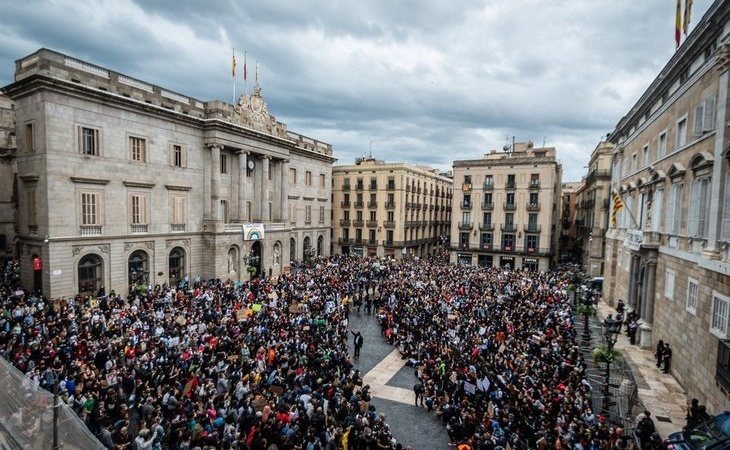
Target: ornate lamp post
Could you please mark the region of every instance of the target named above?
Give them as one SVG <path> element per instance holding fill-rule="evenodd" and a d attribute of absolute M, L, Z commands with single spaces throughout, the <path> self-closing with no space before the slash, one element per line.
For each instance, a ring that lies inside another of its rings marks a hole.
<path fill-rule="evenodd" d="M 606 347 L 603 351 L 594 354 L 601 357 L 593 358 L 602 360 L 596 362 L 606 362 L 606 367 L 605 380 L 603 394 L 603 409 L 608 411 L 611 404 L 610 401 L 610 394 L 609 390 L 610 384 L 610 371 L 611 363 L 618 357 L 617 353 L 614 349 L 614 346 L 621 331 L 621 322 L 614 320 L 610 314 L 603 322 L 603 333 L 606 343 Z"/>

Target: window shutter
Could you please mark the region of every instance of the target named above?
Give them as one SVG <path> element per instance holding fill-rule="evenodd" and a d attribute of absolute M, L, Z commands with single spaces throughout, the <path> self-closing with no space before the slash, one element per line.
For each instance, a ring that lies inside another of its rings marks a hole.
<path fill-rule="evenodd" d="M 715 97 L 711 96 L 705 100 L 704 107 L 703 131 L 707 131 L 715 129 L 714 119 L 715 105 Z"/>
<path fill-rule="evenodd" d="M 726 174 L 725 181 L 724 192 L 723 213 L 722 228 L 721 239 L 727 242 L 730 241 L 730 174 Z"/>
<path fill-rule="evenodd" d="M 704 103 L 700 103 L 700 104 L 696 106 L 694 118 L 693 131 L 694 135 L 701 135 L 703 130 L 704 110 Z"/>
<path fill-rule="evenodd" d="M 144 225 L 148 225 L 147 200 L 147 196 L 145 195 L 141 195 L 140 198 L 140 223 Z"/>
<path fill-rule="evenodd" d="M 709 183 L 709 179 L 698 180 L 699 193 L 698 230 L 698 235 L 702 237 L 706 236 L 707 232 L 707 223 L 706 218 L 709 207 L 708 200 L 707 191 Z"/>
<path fill-rule="evenodd" d="M 672 233 L 676 233 L 675 224 L 675 206 L 677 190 L 677 185 L 672 185 L 670 190 L 669 197 L 667 215 L 667 221 L 668 231 Z"/>
<path fill-rule="evenodd" d="M 691 199 L 688 217 L 688 235 L 691 237 L 696 237 L 699 233 L 699 220 L 700 198 L 700 192 L 701 186 L 699 180 L 692 181 L 691 190 Z"/>

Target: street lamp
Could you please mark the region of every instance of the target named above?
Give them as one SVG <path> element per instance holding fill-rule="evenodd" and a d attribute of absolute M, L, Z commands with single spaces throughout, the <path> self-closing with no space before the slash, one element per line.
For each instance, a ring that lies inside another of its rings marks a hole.
<path fill-rule="evenodd" d="M 246 263 L 247 267 L 247 271 L 248 271 L 251 277 L 253 277 L 254 273 L 258 270 L 256 268 L 260 259 L 260 257 L 251 251 L 248 255 L 243 258 Z M 253 268 L 253 270 L 250 269 Z"/>
<path fill-rule="evenodd" d="M 614 346 L 616 343 L 621 330 L 621 322 L 613 319 L 612 315 L 609 315 L 603 322 L 603 333 L 606 343 L 606 351 L 604 359 L 606 363 L 606 370 L 603 394 L 603 409 L 607 411 L 611 405 L 610 401 L 610 394 L 609 390 L 610 384 L 610 370 L 611 362 L 616 358 L 616 354 L 614 352 Z"/>

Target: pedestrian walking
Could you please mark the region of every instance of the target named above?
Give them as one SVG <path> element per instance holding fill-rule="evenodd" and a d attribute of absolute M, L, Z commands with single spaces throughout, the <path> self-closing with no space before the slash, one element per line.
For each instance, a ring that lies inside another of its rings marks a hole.
<path fill-rule="evenodd" d="M 670 347 L 669 343 L 665 343 L 662 355 L 663 371 L 665 374 L 670 372 L 671 366 L 672 350 Z"/>
<path fill-rule="evenodd" d="M 420 401 L 420 406 L 425 406 L 424 403 L 424 398 L 425 388 L 423 383 L 419 380 L 414 386 L 413 388 L 415 396 L 415 402 L 416 406 L 419 406 L 419 399 Z"/>
<path fill-rule="evenodd" d="M 359 358 L 361 349 L 363 344 L 363 338 L 360 332 L 359 331 L 355 332 L 350 331 L 354 337 L 354 356 L 355 358 Z"/>
<path fill-rule="evenodd" d="M 663 360 L 664 348 L 664 344 L 663 340 L 659 340 L 658 344 L 657 345 L 655 353 L 656 365 L 657 368 L 660 368 Z"/>

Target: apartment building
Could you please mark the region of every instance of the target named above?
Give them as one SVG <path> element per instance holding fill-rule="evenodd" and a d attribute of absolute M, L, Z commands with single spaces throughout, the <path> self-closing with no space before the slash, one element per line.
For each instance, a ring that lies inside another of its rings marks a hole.
<path fill-rule="evenodd" d="M 334 161 L 331 145 L 290 131 L 269 112 L 258 84 L 250 95 L 242 95 L 236 105 L 217 100 L 205 102 L 51 50 L 42 49 L 15 62 L 15 82 L 2 90 L 15 104 L 17 146 L 17 251 L 20 258 L 23 284 L 53 297 L 96 293 L 102 288 L 126 294 L 130 285 L 176 283 L 184 276 L 241 280 L 253 274 L 277 274 L 288 269 L 290 261 L 316 252 L 327 255 L 329 251 L 331 165 Z"/>
<path fill-rule="evenodd" d="M 361 256 L 386 256 L 396 258 L 407 256 L 426 256 L 445 248 L 448 237 L 451 213 L 452 179 L 432 168 L 401 163 L 387 163 L 370 157 L 357 159 L 355 164 L 334 166 L 332 171 L 333 215 L 333 235 L 334 253 Z"/>
<path fill-rule="evenodd" d="M 493 150 L 480 159 L 454 161 L 453 166 L 455 189 L 450 240 L 451 246 L 451 261 L 455 263 L 493 267 L 524 268 L 543 271 L 550 267 L 556 255 L 559 231 L 555 228 L 559 225 L 562 169 L 556 160 L 555 148 L 535 148 L 531 142 L 515 143 L 511 152 L 499 152 Z"/>
<path fill-rule="evenodd" d="M 730 408 L 730 344 L 728 330 L 730 311 L 730 193 L 728 119 L 730 51 L 730 3 L 718 0 L 713 3 L 688 37 L 633 106 L 617 124 L 608 141 L 614 144 L 611 187 L 621 194 L 625 207 L 619 211 L 615 227 L 610 220 L 606 240 L 605 299 L 614 304 L 620 297 L 641 316 L 640 345 L 652 349 L 660 339 L 673 347 L 672 373 L 687 391 L 688 398 L 697 398 L 713 414 Z"/>
<path fill-rule="evenodd" d="M 611 193 L 611 169 L 614 145 L 607 141 L 601 141 L 592 152 L 588 167 L 588 173 L 577 193 L 576 231 L 577 235 L 575 241 L 580 248 L 582 265 L 588 274 L 593 277 L 603 277 L 605 257 L 605 235 L 608 227 Z"/>
<path fill-rule="evenodd" d="M 583 188 L 583 181 L 579 182 L 563 182 L 561 188 L 561 202 L 560 235 L 558 243 L 559 262 L 573 262 L 578 261 L 580 256 L 577 252 L 579 246 L 576 241 L 578 224 L 577 219 L 577 195 Z"/>
<path fill-rule="evenodd" d="M 16 136 L 15 125 L 14 102 L 6 96 L 0 94 L 0 258 L 9 257 L 14 254 L 13 248 L 15 239 L 15 206 L 16 202 L 15 189 L 15 174 Z"/>

